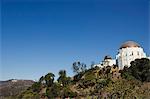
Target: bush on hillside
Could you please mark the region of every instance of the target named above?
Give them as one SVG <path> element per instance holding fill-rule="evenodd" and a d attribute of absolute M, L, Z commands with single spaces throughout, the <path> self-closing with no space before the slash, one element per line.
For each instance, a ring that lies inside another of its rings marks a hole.
<path fill-rule="evenodd" d="M 136 59 L 135 61 L 131 62 L 131 67 L 129 69 L 134 77 L 143 82 L 145 81 L 150 82 L 150 60 L 145 58 L 141 58 L 143 59 Z"/>

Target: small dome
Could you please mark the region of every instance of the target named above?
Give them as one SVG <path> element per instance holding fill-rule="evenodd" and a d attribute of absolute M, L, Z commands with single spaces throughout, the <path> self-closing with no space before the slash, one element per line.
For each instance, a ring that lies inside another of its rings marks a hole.
<path fill-rule="evenodd" d="M 123 43 L 120 48 L 120 49 L 130 47 L 139 47 L 141 46 L 137 43 L 133 41 L 128 41 L 124 43 Z"/>
<path fill-rule="evenodd" d="M 104 61 L 106 59 L 112 59 L 111 56 L 108 55 L 104 57 Z"/>

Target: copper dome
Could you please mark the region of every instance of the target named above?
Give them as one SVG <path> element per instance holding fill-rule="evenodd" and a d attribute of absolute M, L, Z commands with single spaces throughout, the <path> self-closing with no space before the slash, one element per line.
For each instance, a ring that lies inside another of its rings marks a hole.
<path fill-rule="evenodd" d="M 130 47 L 139 47 L 141 46 L 137 43 L 133 41 L 128 41 L 124 43 L 123 43 L 120 48 L 120 49 Z"/>

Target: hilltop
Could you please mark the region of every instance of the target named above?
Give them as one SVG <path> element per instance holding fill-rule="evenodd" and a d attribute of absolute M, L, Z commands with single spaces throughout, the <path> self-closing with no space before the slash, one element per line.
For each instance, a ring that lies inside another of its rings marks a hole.
<path fill-rule="evenodd" d="M 119 70 L 117 65 L 112 66 L 107 66 L 102 68 L 95 66 L 97 67 L 91 67 L 90 69 L 86 69 L 86 65 L 82 63 L 78 62 L 73 63 L 73 71 L 77 73 L 72 77 L 68 77 L 65 70 L 60 70 L 59 74 L 59 78 L 55 82 L 54 79 L 55 75 L 53 73 L 49 73 L 44 76 L 41 77 L 38 82 L 36 82 L 30 87 L 25 91 L 18 96 L 19 99 L 60 99 L 65 98 L 86 99 L 93 99 L 91 98 L 101 99 L 105 98 L 110 99 L 134 99 L 148 99 L 150 96 L 150 60 L 145 58 L 141 59 L 135 59 L 137 60 L 131 62 L 131 66 L 129 68 L 125 66 L 123 70 Z"/>

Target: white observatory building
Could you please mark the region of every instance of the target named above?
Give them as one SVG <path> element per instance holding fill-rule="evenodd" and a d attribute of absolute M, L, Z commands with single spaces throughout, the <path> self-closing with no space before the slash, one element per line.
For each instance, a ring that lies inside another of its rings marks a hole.
<path fill-rule="evenodd" d="M 108 66 L 112 66 L 116 64 L 116 60 L 114 59 L 112 59 L 112 57 L 108 55 L 106 57 L 105 55 L 103 62 L 102 60 L 101 65 L 105 66 L 104 67 Z"/>
<path fill-rule="evenodd" d="M 137 43 L 133 41 L 128 41 L 124 42 L 121 46 L 118 51 L 118 54 L 116 55 L 116 59 L 114 59 L 110 56 L 109 55 L 105 56 L 103 61 L 102 61 L 98 64 L 93 65 L 96 66 L 97 66 L 101 68 L 108 66 L 111 66 L 116 65 L 120 68 L 118 69 L 123 69 L 125 65 L 126 66 L 127 66 L 129 67 L 131 62 L 135 60 L 136 59 L 146 58 L 150 59 L 150 57 L 147 57 L 142 47 Z"/>
<path fill-rule="evenodd" d="M 124 43 L 123 43 L 119 49 L 118 54 L 116 56 L 116 61 L 119 68 L 119 69 L 123 69 L 125 67 L 123 66 L 128 66 L 129 67 L 130 66 L 130 62 L 136 60 L 134 59 L 147 58 L 145 53 L 144 52 L 142 47 L 137 43 L 133 41 L 128 41 Z"/>

